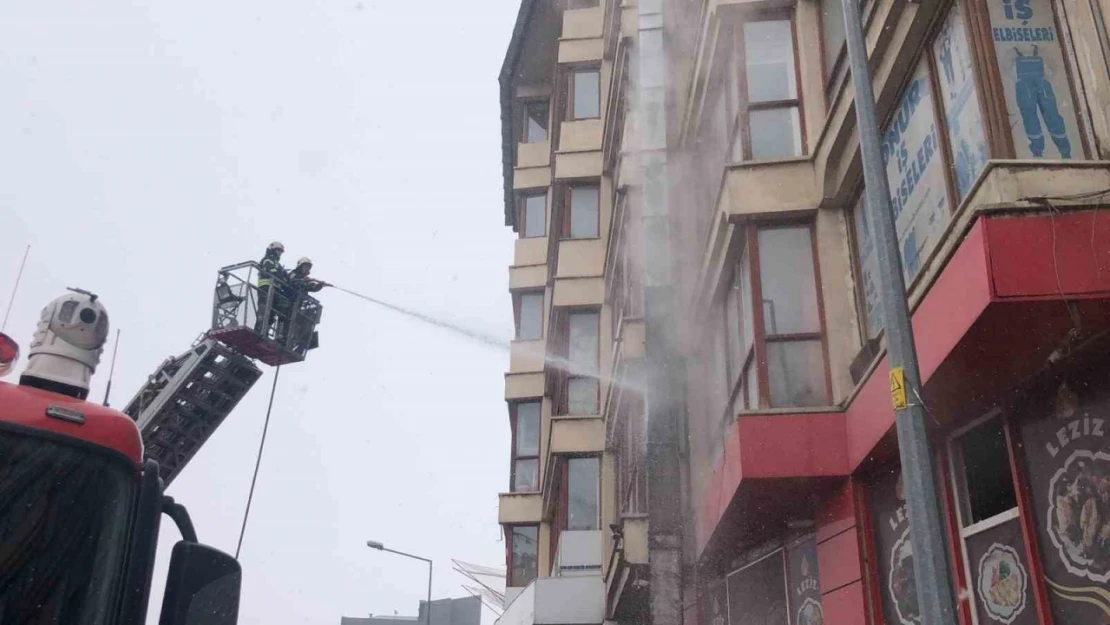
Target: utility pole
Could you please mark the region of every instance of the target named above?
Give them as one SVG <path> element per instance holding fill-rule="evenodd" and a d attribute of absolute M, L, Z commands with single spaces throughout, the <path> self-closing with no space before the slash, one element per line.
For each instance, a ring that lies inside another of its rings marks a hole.
<path fill-rule="evenodd" d="M 876 251 L 891 382 L 891 390 L 909 523 L 916 588 L 923 623 L 930 625 L 955 625 L 955 607 L 949 572 L 946 543 L 933 471 L 925 408 L 922 404 L 920 374 L 910 321 L 896 228 L 891 207 L 889 186 L 882 160 L 875 100 L 858 0 L 842 0 L 848 57 L 855 94 L 855 104 L 865 185 L 865 213 Z"/>

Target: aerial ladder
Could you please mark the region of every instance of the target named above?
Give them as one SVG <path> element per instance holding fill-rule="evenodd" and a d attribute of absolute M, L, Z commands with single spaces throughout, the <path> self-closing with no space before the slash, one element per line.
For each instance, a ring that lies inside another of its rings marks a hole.
<path fill-rule="evenodd" d="M 322 305 L 310 295 L 293 289 L 278 276 L 271 276 L 273 288 L 259 289 L 257 279 L 265 274 L 257 262 L 249 261 L 219 269 L 213 296 L 211 327 L 199 337 L 187 351 L 163 361 L 122 411 L 132 417 L 140 428 L 146 457 L 157 461 L 163 481 L 168 486 L 222 423 L 263 374 L 257 363 L 279 366 L 303 361 L 310 350 L 318 346 L 317 325 L 321 319 Z"/>

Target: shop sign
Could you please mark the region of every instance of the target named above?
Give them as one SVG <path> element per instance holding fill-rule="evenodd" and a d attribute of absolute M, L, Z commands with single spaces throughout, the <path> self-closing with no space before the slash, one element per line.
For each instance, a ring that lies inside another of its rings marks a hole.
<path fill-rule="evenodd" d="M 1032 606 L 1030 578 L 1024 554 L 1026 550 L 1019 523 L 1016 518 L 968 537 L 965 543 L 972 576 L 971 585 L 975 593 L 975 604 L 980 624 L 1000 623 L 1004 625 L 1037 625 L 1036 613 Z"/>
<path fill-rule="evenodd" d="M 939 76 L 940 98 L 948 132 L 948 138 L 954 160 L 954 169 L 959 200 L 966 196 L 988 160 L 985 135 L 978 95 L 972 68 L 972 56 L 959 4 L 954 2 L 932 46 L 932 52 Z"/>
<path fill-rule="evenodd" d="M 1050 594 L 1056 623 L 1105 622 L 1110 616 L 1110 438 L 1110 408 L 1105 401 L 1081 407 L 1078 403 L 1059 402 L 1053 417 L 1029 423 L 1023 429 L 1024 445 L 1046 581 Z M 1060 387 L 1060 394 L 1071 393 L 1064 387 Z"/>
<path fill-rule="evenodd" d="M 889 625 L 920 625 L 922 621 L 916 590 L 912 547 L 909 534 L 909 525 L 901 472 L 896 468 L 890 474 L 883 476 L 869 493 L 873 514 L 880 581 L 880 592 L 885 623 Z"/>
<path fill-rule="evenodd" d="M 816 539 L 812 536 L 788 549 L 787 561 L 790 584 L 791 625 L 823 625 L 824 619 L 817 565 Z"/>
<path fill-rule="evenodd" d="M 992 35 L 1017 158 L 1070 158 L 1082 155 L 1076 112 L 1069 83 L 1058 31 L 1050 0 L 988 0 Z"/>
<path fill-rule="evenodd" d="M 905 279 L 908 284 L 918 272 L 921 263 L 942 235 L 950 219 L 950 213 L 942 152 L 936 130 L 935 115 L 927 64 L 920 62 L 911 81 L 906 87 L 889 126 L 883 136 L 881 148 L 883 164 L 886 169 Z"/>
<path fill-rule="evenodd" d="M 772 554 L 729 575 L 727 579 L 728 608 L 730 625 L 790 625 L 787 611 L 785 577 L 783 554 L 780 549 Z"/>

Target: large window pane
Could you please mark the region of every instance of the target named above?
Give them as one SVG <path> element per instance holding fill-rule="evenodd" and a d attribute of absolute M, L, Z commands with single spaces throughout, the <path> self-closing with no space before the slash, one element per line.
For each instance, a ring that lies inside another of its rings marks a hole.
<path fill-rule="evenodd" d="M 846 39 L 844 28 L 845 24 L 843 14 L 842 0 L 822 0 L 821 5 L 824 54 L 826 69 L 830 77 L 838 55 L 844 47 Z"/>
<path fill-rule="evenodd" d="M 599 333 L 600 315 L 595 312 L 579 312 L 569 314 L 569 337 L 568 356 L 573 374 L 596 374 L 598 365 L 599 347 Z"/>
<path fill-rule="evenodd" d="M 600 113 L 600 74 L 598 69 L 575 70 L 571 75 L 573 95 L 573 119 L 579 119 L 598 118 Z"/>
<path fill-rule="evenodd" d="M 767 229 L 759 231 L 760 274 L 762 287 L 764 326 L 765 333 L 769 335 L 819 332 L 821 328 L 817 300 L 812 239 L 809 227 Z"/>
<path fill-rule="evenodd" d="M 1017 504 L 1003 424 L 1001 418 L 995 418 L 975 428 L 960 437 L 955 444 L 958 483 L 963 526 L 969 526 L 1015 508 Z"/>
<path fill-rule="evenodd" d="M 745 383 L 745 393 L 747 400 L 748 409 L 752 410 L 760 408 L 760 400 L 758 374 L 758 366 L 754 361 L 748 366 Z"/>
<path fill-rule="evenodd" d="M 987 162 L 987 148 L 978 95 L 972 68 L 972 55 L 958 2 L 953 4 L 948 16 L 932 45 L 932 51 L 939 75 L 940 97 L 948 129 L 948 136 L 954 159 L 954 166 L 958 196 L 961 201 L 967 194 Z"/>
<path fill-rule="evenodd" d="M 863 296 L 865 310 L 864 319 L 868 337 L 873 338 L 877 337 L 883 328 L 882 311 L 880 307 L 877 257 L 874 250 L 874 245 L 865 213 L 866 201 L 862 193 L 853 211 L 856 240 L 857 262 L 859 269 L 857 280 Z"/>
<path fill-rule="evenodd" d="M 544 297 L 543 293 L 526 293 L 520 295 L 520 318 L 518 332 L 518 338 L 524 340 L 531 340 L 541 338 L 543 334 L 543 319 Z"/>
<path fill-rule="evenodd" d="M 595 238 L 599 236 L 598 230 L 599 220 L 599 189 L 595 187 L 573 187 L 570 191 L 570 238 Z"/>
<path fill-rule="evenodd" d="M 747 22 L 743 25 L 748 100 L 753 103 L 768 101 L 796 99 L 797 92 L 792 26 L 791 20 Z"/>
<path fill-rule="evenodd" d="M 590 377 L 576 377 L 568 379 L 568 404 L 567 413 L 573 415 L 593 415 L 599 412 L 598 402 L 599 388 L 598 380 Z"/>
<path fill-rule="evenodd" d="M 527 196 L 524 201 L 524 237 L 528 238 L 535 237 L 542 237 L 546 235 L 546 212 L 547 199 L 546 194 L 535 195 Z"/>
<path fill-rule="evenodd" d="M 784 158 L 802 155 L 801 128 L 798 107 L 752 110 L 749 117 L 752 153 L 752 159 Z"/>
<path fill-rule="evenodd" d="M 512 492 L 532 492 L 538 490 L 538 458 L 516 460 L 514 468 L 514 480 Z"/>
<path fill-rule="evenodd" d="M 996 0 L 986 3 L 989 10 L 996 55 L 1017 158 L 1083 158 L 1077 117 L 1051 0 L 1029 0 L 1013 3 Z"/>
<path fill-rule="evenodd" d="M 825 373 L 825 363 L 821 340 L 811 340 L 809 341 L 776 341 L 767 343 L 767 369 L 772 407 L 789 407 L 822 406 L 829 404 Z"/>
<path fill-rule="evenodd" d="M 567 472 L 568 478 L 568 491 L 567 530 L 594 530 L 598 528 L 598 521 L 599 458 L 595 457 L 586 458 L 572 458 L 568 460 Z"/>
<path fill-rule="evenodd" d="M 539 451 L 540 411 L 541 404 L 539 401 L 516 404 L 516 427 L 515 431 L 516 441 L 516 455 L 521 456 L 537 456 Z"/>
<path fill-rule="evenodd" d="M 745 316 L 751 316 L 750 312 L 745 313 L 743 306 L 745 299 L 743 274 L 746 270 L 739 264 L 735 269 L 726 301 L 727 322 L 726 331 L 728 339 L 730 371 L 730 383 L 739 377 L 747 354 L 747 346 L 749 339 L 746 329 Z"/>
<path fill-rule="evenodd" d="M 521 587 L 525 586 L 535 579 L 537 574 L 538 532 L 538 526 L 517 526 L 512 528 L 511 535 L 511 566 L 509 586 L 514 587 Z"/>
<path fill-rule="evenodd" d="M 943 158 L 937 135 L 929 75 L 926 63 L 921 62 L 903 93 L 890 125 L 883 135 L 882 154 L 891 193 L 891 204 L 895 219 L 902 259 L 904 277 L 908 287 L 922 264 L 941 237 L 951 218 Z"/>
<path fill-rule="evenodd" d="M 525 125 L 523 138 L 525 143 L 537 143 L 547 141 L 548 121 L 548 104 L 545 100 L 544 102 L 530 102 L 525 105 Z"/>

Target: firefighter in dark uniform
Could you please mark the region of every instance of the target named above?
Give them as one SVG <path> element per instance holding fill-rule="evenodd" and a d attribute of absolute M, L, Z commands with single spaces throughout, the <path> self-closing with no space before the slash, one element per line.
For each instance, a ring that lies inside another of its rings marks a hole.
<path fill-rule="evenodd" d="M 288 299 L 292 304 L 291 314 L 297 315 L 301 312 L 302 296 L 308 293 L 318 292 L 331 284 L 309 277 L 313 265 L 311 259 L 303 256 L 297 263 L 289 278 L 288 285 Z M 313 325 L 308 325 L 303 332 L 295 332 L 301 336 L 294 336 L 294 343 L 291 347 L 295 353 L 300 353 L 301 349 L 309 346 L 313 329 Z"/>
<path fill-rule="evenodd" d="M 267 248 L 263 258 L 260 263 L 260 272 L 257 283 L 258 289 L 258 302 L 256 312 L 258 320 L 256 330 L 264 336 L 268 336 L 270 328 L 276 326 L 276 312 L 279 306 L 280 290 L 274 288 L 274 282 L 283 283 L 288 279 L 288 273 L 280 263 L 280 259 L 284 251 L 282 242 L 274 241 Z M 280 328 L 275 328 L 275 334 L 280 333 Z"/>

